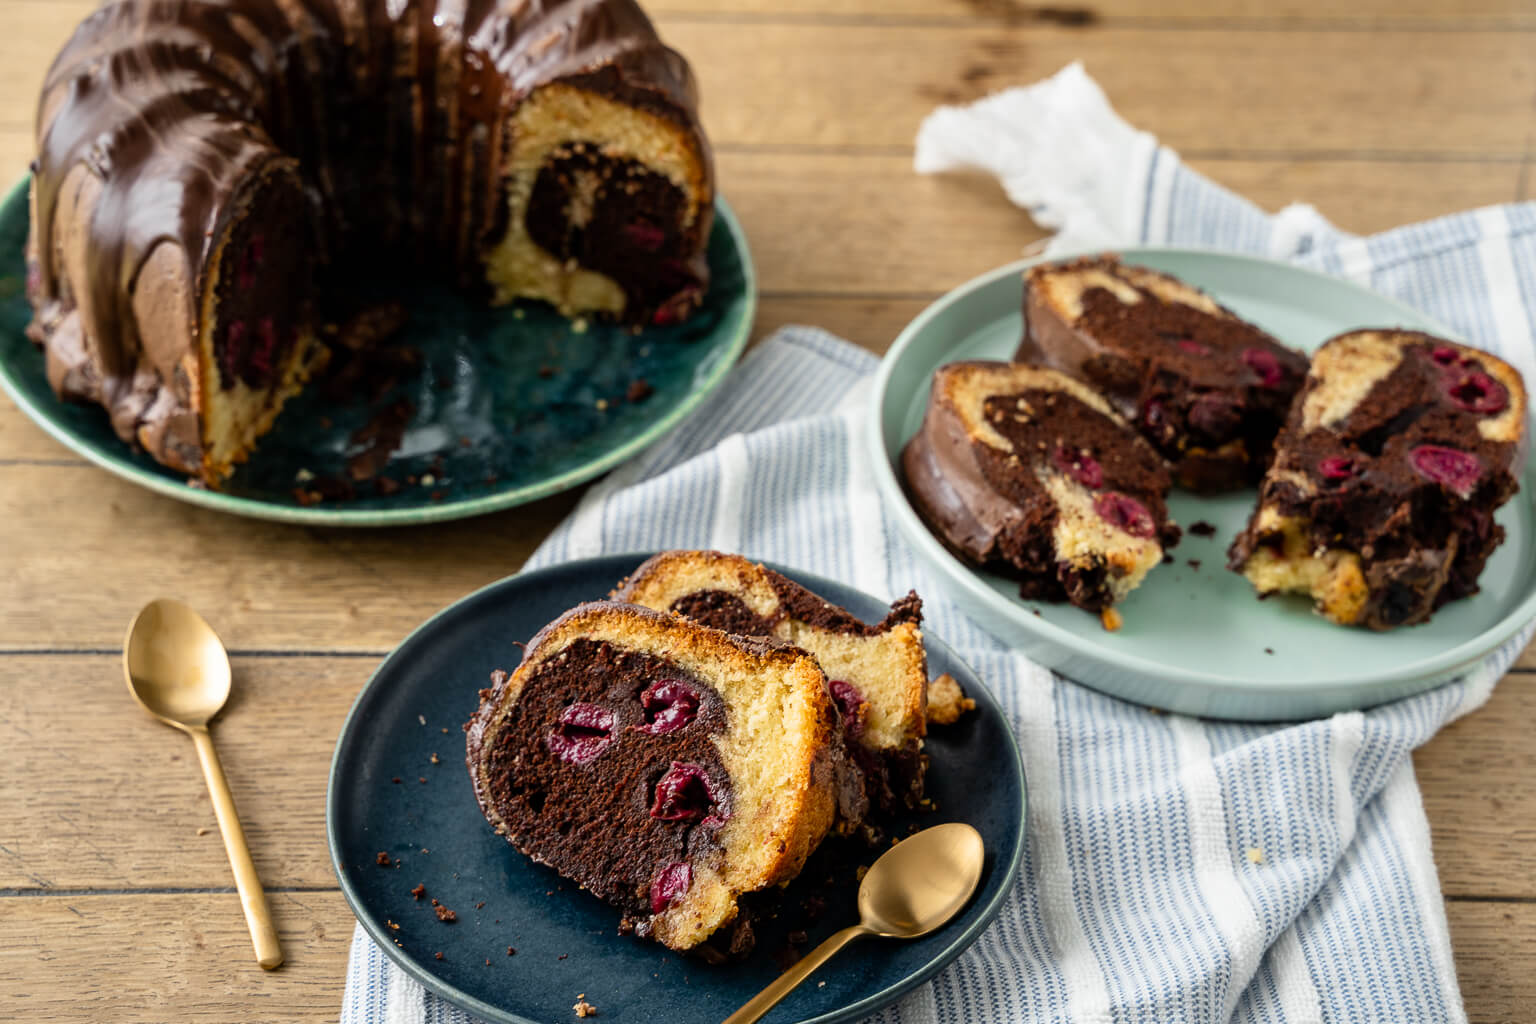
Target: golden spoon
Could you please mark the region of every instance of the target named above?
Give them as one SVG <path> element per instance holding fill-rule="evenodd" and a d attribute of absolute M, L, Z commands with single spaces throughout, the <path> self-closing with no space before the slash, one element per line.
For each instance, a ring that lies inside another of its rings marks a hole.
<path fill-rule="evenodd" d="M 130 623 L 124 646 L 124 668 L 129 690 L 139 704 L 161 721 L 187 732 L 195 741 L 260 967 L 271 971 L 283 962 L 282 952 L 225 776 L 206 725 L 226 703 L 231 688 L 231 671 L 226 651 L 214 631 L 194 610 L 179 601 L 160 599 L 147 604 Z"/>
<path fill-rule="evenodd" d="M 961 823 L 949 823 L 928 828 L 905 839 L 877 859 L 864 878 L 857 897 L 861 923 L 836 932 L 727 1019 L 723 1024 L 753 1024 L 851 940 L 867 935 L 907 939 L 919 937 L 944 925 L 966 905 L 980 880 L 984 857 L 983 839 L 972 826 Z"/>

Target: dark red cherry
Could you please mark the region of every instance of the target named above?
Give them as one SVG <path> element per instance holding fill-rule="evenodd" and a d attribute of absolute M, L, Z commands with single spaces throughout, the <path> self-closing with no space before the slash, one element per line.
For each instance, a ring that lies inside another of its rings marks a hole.
<path fill-rule="evenodd" d="M 1508 403 L 1508 393 L 1503 384 L 1481 370 L 1468 373 L 1456 373 L 1448 375 L 1446 379 L 1447 394 L 1458 407 L 1475 414 L 1486 415 L 1499 412 L 1506 408 Z"/>
<path fill-rule="evenodd" d="M 1278 387 L 1285 379 L 1285 371 L 1276 355 L 1267 349 L 1257 348 L 1249 348 L 1242 351 L 1241 356 L 1244 363 L 1257 375 L 1262 386 L 1268 388 Z"/>
<path fill-rule="evenodd" d="M 673 761 L 668 770 L 657 783 L 653 802 L 649 813 L 654 818 L 665 821 L 690 821 L 715 815 L 716 799 L 705 770 L 697 764 Z"/>
<path fill-rule="evenodd" d="M 641 695 L 641 703 L 644 710 L 645 723 L 634 727 L 638 731 L 654 735 L 665 735 L 685 726 L 696 717 L 700 703 L 698 694 L 688 684 L 672 679 L 663 679 L 649 685 Z"/>
<path fill-rule="evenodd" d="M 1411 452 L 1410 459 L 1415 469 L 1425 477 L 1450 489 L 1465 499 L 1471 494 L 1482 474 L 1482 466 L 1475 455 L 1454 449 L 1435 445 L 1421 445 Z"/>
<path fill-rule="evenodd" d="M 633 246 L 647 252 L 653 252 L 659 249 L 665 241 L 665 233 L 661 228 L 644 221 L 637 221 L 625 225 L 622 232 Z"/>
<path fill-rule="evenodd" d="M 1215 393 L 1206 393 L 1198 397 L 1191 406 L 1188 415 L 1189 424 L 1212 439 L 1225 440 L 1235 433 L 1242 421 L 1241 405 L 1226 396 Z"/>
<path fill-rule="evenodd" d="M 1056 467 L 1068 476 L 1090 489 L 1097 489 L 1103 485 L 1103 474 L 1101 464 L 1085 450 L 1060 444 L 1053 452 L 1052 460 Z"/>
<path fill-rule="evenodd" d="M 546 739 L 549 749 L 562 762 L 573 764 L 585 764 L 596 758 L 613 740 L 614 714 L 600 705 L 589 703 L 575 703 L 564 709 L 557 724 Z"/>
<path fill-rule="evenodd" d="M 839 710 L 844 726 L 853 737 L 857 738 L 864 730 L 868 709 L 868 703 L 860 691 L 853 685 L 843 680 L 835 679 L 828 682 L 833 699 Z"/>
<path fill-rule="evenodd" d="M 1460 354 L 1456 349 L 1442 345 L 1434 348 L 1431 353 L 1431 360 L 1442 366 L 1452 366 L 1458 363 L 1461 358 Z"/>
<path fill-rule="evenodd" d="M 1149 510 L 1140 502 L 1126 495 L 1116 492 L 1106 492 L 1095 496 L 1094 509 L 1101 518 L 1111 525 L 1133 536 L 1150 539 L 1156 532 L 1155 522 Z"/>
<path fill-rule="evenodd" d="M 1359 474 L 1360 468 L 1354 459 L 1348 457 L 1335 455 L 1325 457 L 1318 462 L 1318 470 L 1321 476 L 1328 481 L 1340 481 L 1349 479 Z"/>
<path fill-rule="evenodd" d="M 1198 356 L 1206 356 L 1210 355 L 1212 350 L 1207 346 L 1200 343 L 1191 338 L 1179 338 L 1176 342 L 1177 346 L 1183 351 L 1191 355 Z"/>
<path fill-rule="evenodd" d="M 691 866 L 686 862 L 675 862 L 662 869 L 651 886 L 649 896 L 650 907 L 653 914 L 661 913 L 684 895 L 691 885 L 692 875 Z"/>

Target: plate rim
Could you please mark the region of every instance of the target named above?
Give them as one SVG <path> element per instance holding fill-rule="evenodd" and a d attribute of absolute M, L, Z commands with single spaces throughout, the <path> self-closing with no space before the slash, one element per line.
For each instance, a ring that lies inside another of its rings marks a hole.
<path fill-rule="evenodd" d="M 1253 701 L 1323 699 L 1343 691 L 1379 691 L 1416 682 L 1426 691 L 1482 660 L 1536 618 L 1536 580 L 1513 610 L 1473 637 L 1415 664 L 1412 672 L 1381 670 L 1366 674 L 1315 676 L 1286 685 L 1282 693 L 1272 686 L 1242 686 L 1205 671 L 1180 669 L 1085 641 L 1074 632 L 1030 614 L 982 582 L 980 572 L 960 562 L 935 539 L 905 497 L 894 467 L 894 455 L 886 449 L 883 421 L 897 364 L 934 319 L 976 293 L 1038 264 L 1112 252 L 1132 261 L 1143 255 L 1204 258 L 1290 273 L 1365 294 L 1426 327 L 1422 328 L 1458 341 L 1463 334 L 1401 301 L 1339 276 L 1257 255 L 1204 247 L 1143 245 L 1108 249 L 1077 249 L 1065 253 L 1025 257 L 977 275 L 930 303 L 904 327 L 883 357 L 876 372 L 871 403 L 865 413 L 864 438 L 872 454 L 877 489 L 910 541 L 914 539 L 928 563 L 950 584 L 1043 643 L 1053 644 L 1116 673 L 1133 673 L 1177 696 L 1167 704 L 1222 708 Z M 1074 680 L 1114 696 L 1125 696 L 1099 678 L 1078 680 Z M 1530 447 L 1523 475 L 1526 481 L 1536 476 L 1536 445 Z M 1350 699 L 1347 707 L 1370 707 L 1372 702 Z M 1389 692 L 1381 701 L 1407 696 L 1405 692 Z M 1526 428 L 1536 434 L 1535 413 Z M 1178 694 L 1195 696 L 1193 703 Z"/>
<path fill-rule="evenodd" d="M 613 552 L 570 560 L 510 575 L 478 588 L 436 611 L 412 630 L 379 662 L 352 702 L 338 732 L 327 776 L 325 812 L 327 846 L 333 870 L 347 907 L 372 942 L 401 969 L 443 999 L 496 1024 L 552 1024 L 495 1007 L 440 980 L 429 968 L 395 947 L 381 926 L 364 912 L 364 905 L 342 861 L 338 819 L 338 776 L 344 769 L 341 752 L 364 702 L 392 662 L 442 620 L 495 590 L 537 585 L 543 577 L 579 566 L 614 561 L 636 567 L 657 551 Z M 997 861 L 1001 884 L 973 922 L 958 933 L 922 967 L 885 988 L 858 1001 L 800 1021 L 795 1024 L 829 1024 L 857 1020 L 885 1006 L 932 978 L 974 943 L 997 920 L 1018 879 L 1028 839 L 1029 796 L 1022 754 L 1015 731 L 999 700 L 972 667 L 944 640 L 925 630 L 923 643 L 933 645 L 970 674 L 980 698 L 967 687 L 967 694 L 999 719 L 1021 800 L 1012 837 L 1012 850 L 1007 862 Z M 831 583 L 875 599 L 862 589 L 825 577 L 764 559 L 762 565 L 788 575 L 814 590 L 820 584 Z"/>
<path fill-rule="evenodd" d="M 420 525 L 473 517 L 526 504 L 571 489 L 612 469 L 651 446 L 716 391 L 726 375 L 738 362 L 753 331 L 758 303 L 757 275 L 745 233 L 731 205 L 718 192 L 715 196 L 715 219 L 725 227 L 741 263 L 744 302 L 739 324 L 722 350 L 723 356 L 708 376 L 697 382 L 676 407 L 618 446 L 586 463 L 540 481 L 486 495 L 397 508 L 349 509 L 341 505 L 324 503 L 310 507 L 281 505 L 258 499 L 193 487 L 126 460 L 123 454 L 97 449 L 50 416 L 48 410 L 29 400 L 22 391 L 17 370 L 8 362 L 0 359 L 0 388 L 34 424 L 77 456 L 133 484 L 189 504 L 247 518 L 301 525 L 343 527 L 380 527 Z M 24 200 L 31 178 L 22 178 L 0 201 L 0 207 Z"/>

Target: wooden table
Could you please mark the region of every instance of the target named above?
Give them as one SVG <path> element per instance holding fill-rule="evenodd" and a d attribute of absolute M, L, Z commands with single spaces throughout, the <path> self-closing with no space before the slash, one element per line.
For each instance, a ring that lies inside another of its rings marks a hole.
<path fill-rule="evenodd" d="M 82 462 L 0 399 L 0 750 L 0 1016 L 31 1020 L 335 1020 L 353 920 L 337 890 L 324 843 L 323 796 L 331 750 L 345 710 L 380 658 L 427 614 L 517 567 L 573 503 L 573 496 L 446 527 L 376 531 L 305 529 L 230 518 L 150 494 Z M 1203 172 L 1270 208 L 1305 198 L 1347 230 L 1370 231 L 1455 210 L 1536 196 L 1536 4 L 1528 0 L 1358 0 L 1346 6 L 1327 0 L 1112 0 L 1040 15 L 1015 0 L 654 0 L 662 33 L 695 62 L 724 191 L 740 213 L 762 272 L 757 338 L 786 322 L 815 322 L 880 352 L 918 309 L 950 287 L 1017 255 L 1042 233 L 987 180 L 915 176 L 909 151 L 919 119 L 934 106 L 1040 78 L 1079 57 L 1131 123 L 1154 132 Z M 1466 1002 L 1472 1021 L 1536 1020 L 1536 656 L 1529 650 L 1484 709 L 1447 729 L 1416 756 Z M 278 974 L 256 968 L 191 743 L 132 707 L 120 677 L 119 645 L 132 612 L 155 595 L 178 595 L 204 611 L 232 649 L 236 695 L 214 729 L 289 958 Z M 34 101 L 45 66 L 92 0 L 0 0 L 0 180 L 18 179 L 30 157 Z"/>

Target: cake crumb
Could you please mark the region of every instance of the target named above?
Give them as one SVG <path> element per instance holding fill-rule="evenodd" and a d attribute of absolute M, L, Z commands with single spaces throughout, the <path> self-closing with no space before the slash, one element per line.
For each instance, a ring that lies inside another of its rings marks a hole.
<path fill-rule="evenodd" d="M 381 851 L 376 856 L 376 863 L 381 866 L 389 866 L 391 862 L 390 856 L 387 852 Z"/>
<path fill-rule="evenodd" d="M 1268 655 L 1272 655 L 1275 653 L 1273 648 L 1265 647 L 1263 652 Z"/>
<path fill-rule="evenodd" d="M 418 776 L 419 783 L 423 784 L 427 784 L 427 778 Z"/>
<path fill-rule="evenodd" d="M 435 751 L 430 756 L 430 763 L 435 765 L 441 763 L 441 760 L 439 756 Z"/>
<path fill-rule="evenodd" d="M 1100 614 L 1101 622 L 1104 629 L 1109 632 L 1114 632 L 1119 630 L 1123 624 L 1123 618 L 1116 609 L 1110 607 L 1102 610 Z"/>
<path fill-rule="evenodd" d="M 1201 560 L 1197 559 L 1188 559 L 1187 561 L 1189 566 L 1194 570 L 1198 571 L 1202 565 Z"/>
<path fill-rule="evenodd" d="M 1191 534 L 1202 537 L 1212 537 L 1216 535 L 1217 531 L 1216 527 L 1212 524 L 1206 521 L 1201 520 L 1191 524 L 1188 529 Z"/>
<path fill-rule="evenodd" d="M 557 960 L 562 961 L 568 958 L 568 954 L 562 954 L 557 957 Z"/>
<path fill-rule="evenodd" d="M 1264 856 L 1262 848 L 1256 846 L 1247 848 L 1246 854 L 1248 859 L 1251 863 L 1257 864 L 1263 862 Z"/>
<path fill-rule="evenodd" d="M 436 952 L 434 955 L 436 960 L 440 961 L 444 959 L 444 954 L 441 952 Z"/>
<path fill-rule="evenodd" d="M 436 915 L 440 922 L 449 923 L 454 923 L 457 919 L 456 912 L 442 905 L 435 905 L 435 911 Z"/>
<path fill-rule="evenodd" d="M 420 485 L 426 487 L 430 487 L 436 483 L 436 477 L 430 473 L 421 475 L 420 480 Z"/>
<path fill-rule="evenodd" d="M 869 871 L 869 865 L 859 865 L 855 873 L 856 882 L 857 881 L 861 883 Z"/>
<path fill-rule="evenodd" d="M 394 776 L 391 780 L 393 784 L 402 784 L 402 779 L 398 776 Z"/>
<path fill-rule="evenodd" d="M 583 317 L 579 317 L 571 322 L 571 329 L 574 334 L 583 334 L 587 332 L 589 327 L 588 321 Z"/>
<path fill-rule="evenodd" d="M 448 734 L 450 729 L 444 727 L 439 730 L 443 734 Z"/>
<path fill-rule="evenodd" d="M 424 715 L 418 714 L 418 721 L 422 726 L 426 725 L 426 720 Z"/>
<path fill-rule="evenodd" d="M 599 411 L 605 411 L 608 407 L 608 399 L 600 398 L 594 402 L 595 408 Z"/>
<path fill-rule="evenodd" d="M 930 681 L 928 692 L 927 719 L 930 724 L 949 725 L 958 720 L 961 715 L 975 709 L 975 702 L 965 696 L 957 681 L 949 673 L 944 673 Z"/>
<path fill-rule="evenodd" d="M 644 378 L 637 378 L 628 385 L 626 393 L 626 400 L 632 403 L 643 401 L 654 393 L 654 387 Z"/>
<path fill-rule="evenodd" d="M 416 901 L 420 901 L 426 894 L 426 892 L 424 884 L 419 884 L 410 891 L 411 894 Z"/>
<path fill-rule="evenodd" d="M 397 931 L 401 928 L 399 924 L 387 919 L 385 924 L 392 930 Z"/>
<path fill-rule="evenodd" d="M 483 909 L 484 905 L 485 905 L 484 900 L 476 903 L 475 909 L 480 910 L 478 909 Z"/>
<path fill-rule="evenodd" d="M 485 958 L 485 966 L 489 966 L 491 962 L 489 958 Z"/>
<path fill-rule="evenodd" d="M 585 1001 L 584 994 L 577 996 L 577 1002 L 573 1005 L 573 1009 L 577 1017 L 584 1018 L 597 1015 L 598 1011 L 594 1006 Z"/>
<path fill-rule="evenodd" d="M 526 317 L 526 313 L 524 309 L 520 307 L 513 309 L 512 313 L 513 319 L 521 320 Z"/>
<path fill-rule="evenodd" d="M 302 467 L 295 472 L 294 477 L 295 482 L 300 484 L 307 483 L 315 479 L 315 474 L 310 470 Z"/>
<path fill-rule="evenodd" d="M 196 836 L 202 836 L 207 835 L 210 831 L 210 829 L 206 827 L 199 827 L 196 831 Z"/>
<path fill-rule="evenodd" d="M 508 945 L 506 955 L 510 957 L 515 955 L 516 951 L 514 947 Z"/>
<path fill-rule="evenodd" d="M 818 988 L 823 988 L 826 986 L 826 982 L 827 981 L 823 980 L 818 982 Z"/>

